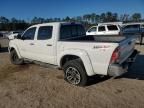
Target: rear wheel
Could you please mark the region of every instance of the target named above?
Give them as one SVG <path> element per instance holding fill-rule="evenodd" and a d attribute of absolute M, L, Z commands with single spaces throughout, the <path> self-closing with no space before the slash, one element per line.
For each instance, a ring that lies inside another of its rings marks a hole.
<path fill-rule="evenodd" d="M 140 45 L 144 44 L 143 43 L 144 33 L 142 33 L 140 37 Z"/>
<path fill-rule="evenodd" d="M 20 65 L 23 64 L 23 59 L 20 59 L 18 56 L 17 52 L 14 50 L 13 49 L 10 53 L 10 59 L 12 63 L 16 65 Z"/>
<path fill-rule="evenodd" d="M 66 81 L 71 84 L 79 86 L 85 86 L 87 83 L 88 78 L 84 67 L 80 59 L 75 59 L 77 60 L 73 60 L 66 62 L 64 66 L 63 65 L 64 72 L 64 76 Z"/>

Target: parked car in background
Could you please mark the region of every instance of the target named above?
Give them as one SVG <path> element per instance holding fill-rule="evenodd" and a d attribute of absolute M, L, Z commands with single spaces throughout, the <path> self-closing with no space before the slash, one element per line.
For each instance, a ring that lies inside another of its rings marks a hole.
<path fill-rule="evenodd" d="M 2 32 L 1 34 L 0 32 L 0 38 L 4 37 L 3 36 Z"/>
<path fill-rule="evenodd" d="M 104 23 L 98 23 L 98 25 L 107 24 L 113 24 L 121 26 L 123 25 L 123 22 L 108 22 Z"/>
<path fill-rule="evenodd" d="M 86 35 L 119 35 L 120 33 L 121 28 L 119 24 L 115 23 L 101 23 L 96 26 L 93 26 L 91 27 L 87 30 Z"/>
<path fill-rule="evenodd" d="M 137 43 L 138 41 L 141 45 L 144 41 L 143 39 L 144 35 L 144 22 L 142 23 L 129 23 L 123 24 L 122 30 L 122 34 L 125 35 L 131 35 L 129 36 L 135 35 L 137 38 Z"/>
<path fill-rule="evenodd" d="M 1 48 L 1 41 L 0 43 L 0 50 Z"/>
<path fill-rule="evenodd" d="M 88 76 L 92 76 L 97 74 L 101 75 L 118 76 L 126 72 L 126 71 L 130 65 L 128 64 L 134 62 L 137 52 L 134 48 L 135 46 L 135 39 L 132 37 L 128 38 L 121 36 L 86 36 L 86 32 L 84 28 L 81 24 L 77 23 L 58 22 L 56 23 L 50 23 L 34 25 L 28 28 L 22 35 L 18 35 L 17 39 L 10 40 L 9 47 L 10 58 L 12 63 L 18 65 L 22 64 L 26 61 L 28 61 L 45 64 L 54 67 L 60 68 L 64 70 L 64 76 L 65 80 L 71 84 L 81 86 L 85 86 L 88 80 Z"/>
<path fill-rule="evenodd" d="M 0 41 L 1 39 L 2 37 L 3 39 L 3 34 L 1 32 L 0 35 Z M 1 41 L 0 43 L 0 50 L 1 48 Z"/>
<path fill-rule="evenodd" d="M 22 33 L 22 31 L 12 31 L 7 35 L 9 40 L 10 40 L 14 39 L 17 35 Z"/>

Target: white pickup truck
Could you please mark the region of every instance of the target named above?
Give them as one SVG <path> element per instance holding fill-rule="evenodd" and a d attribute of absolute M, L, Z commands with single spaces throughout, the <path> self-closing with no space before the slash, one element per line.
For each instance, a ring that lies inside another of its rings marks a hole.
<path fill-rule="evenodd" d="M 9 50 L 11 61 L 14 64 L 19 65 L 24 63 L 24 61 L 38 62 L 46 64 L 55 67 L 60 68 L 64 70 L 64 76 L 66 81 L 70 83 L 75 85 L 82 86 L 86 85 L 88 80 L 88 76 L 92 76 L 97 74 L 101 75 L 118 76 L 125 72 L 129 65 L 129 63 L 134 62 L 137 52 L 134 48 L 135 44 L 135 39 L 131 37 L 132 38 L 128 38 L 121 36 L 97 36 L 99 37 L 93 36 L 86 36 L 84 27 L 78 23 L 71 23 L 61 22 L 59 23 L 52 23 L 40 24 L 29 27 L 22 35 L 18 35 L 16 39 L 10 41 L 9 46 Z"/>

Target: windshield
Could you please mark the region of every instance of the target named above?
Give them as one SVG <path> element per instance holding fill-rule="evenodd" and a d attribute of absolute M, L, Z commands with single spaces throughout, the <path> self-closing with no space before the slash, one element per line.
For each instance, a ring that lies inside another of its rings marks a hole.
<path fill-rule="evenodd" d="M 85 30 L 83 26 L 79 24 L 70 24 L 68 25 L 62 25 L 60 31 L 60 38 L 61 40 L 73 38 L 79 37 L 86 36 Z"/>
<path fill-rule="evenodd" d="M 93 27 L 89 29 L 88 32 L 96 32 L 97 31 L 97 27 Z"/>

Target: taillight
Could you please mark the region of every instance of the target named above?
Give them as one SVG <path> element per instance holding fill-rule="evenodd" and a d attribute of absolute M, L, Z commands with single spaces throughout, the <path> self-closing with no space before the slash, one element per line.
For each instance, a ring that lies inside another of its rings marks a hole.
<path fill-rule="evenodd" d="M 111 57 L 110 64 L 114 63 L 118 63 L 119 62 L 120 52 L 120 48 L 118 46 L 114 51 Z"/>

